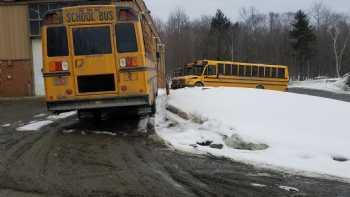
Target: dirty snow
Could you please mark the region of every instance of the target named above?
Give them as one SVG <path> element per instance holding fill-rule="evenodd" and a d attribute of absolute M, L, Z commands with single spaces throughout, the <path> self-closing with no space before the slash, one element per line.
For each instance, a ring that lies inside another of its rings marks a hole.
<path fill-rule="evenodd" d="M 158 97 L 158 110 L 156 118 L 156 131 L 162 138 L 178 150 L 201 154 L 210 154 L 260 166 L 299 173 L 312 176 L 332 176 L 341 177 L 350 180 L 350 161 L 339 162 L 332 159 L 335 157 L 350 158 L 350 136 L 348 120 L 348 116 L 350 109 L 350 103 L 310 96 L 264 90 L 237 88 L 212 88 L 204 90 L 200 88 L 187 88 L 170 92 L 170 97 L 162 96 Z M 226 144 L 224 140 L 237 135 L 247 144 L 265 144 L 268 148 L 260 150 L 253 150 L 237 149 Z M 165 110 L 167 104 L 172 105 L 204 121 L 201 125 L 190 120 L 185 120 Z M 210 141 L 215 144 L 223 144 L 223 149 L 214 149 L 207 146 L 201 146 L 197 143 L 206 141 Z"/>
<path fill-rule="evenodd" d="M 322 79 L 316 80 L 296 81 L 291 81 L 289 85 L 289 88 L 299 88 L 312 89 L 319 90 L 328 91 L 336 93 L 345 94 L 350 94 L 349 88 L 346 84 L 346 80 L 348 80 L 348 75 L 347 77 L 342 78 L 338 78 Z"/>
<path fill-rule="evenodd" d="M 42 121 L 32 122 L 28 124 L 23 126 L 16 129 L 18 131 L 36 131 L 41 129 L 41 128 L 50 124 L 54 122 L 50 120 L 44 120 Z"/>
<path fill-rule="evenodd" d="M 1 127 L 5 127 L 4 128 L 6 127 L 10 127 L 12 125 L 8 123 L 6 124 L 1 125 Z"/>

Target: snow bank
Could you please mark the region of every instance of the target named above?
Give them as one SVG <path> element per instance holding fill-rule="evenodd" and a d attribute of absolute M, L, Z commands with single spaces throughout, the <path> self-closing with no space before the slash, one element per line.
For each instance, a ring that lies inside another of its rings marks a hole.
<path fill-rule="evenodd" d="M 41 129 L 41 128 L 50 124 L 54 122 L 50 120 L 42 120 L 44 121 L 33 122 L 29 124 L 23 126 L 16 129 L 18 131 L 36 131 Z"/>
<path fill-rule="evenodd" d="M 314 80 L 298 81 L 294 81 L 290 82 L 289 87 L 290 88 L 300 88 L 313 89 L 327 91 L 333 92 L 335 93 L 350 94 L 349 89 L 348 83 L 349 79 L 349 76 L 345 76 L 344 78 L 338 78 L 326 79 Z"/>
<path fill-rule="evenodd" d="M 350 110 L 350 103 L 310 96 L 264 90 L 236 88 L 213 88 L 204 90 L 200 88 L 189 88 L 173 91 L 169 97 L 161 96 L 158 101 L 158 113 L 156 117 L 157 133 L 168 142 L 178 149 L 195 153 L 208 153 L 266 167 L 270 167 L 295 171 L 303 173 L 308 172 L 346 178 L 350 178 L 350 152 L 348 115 Z M 251 150 L 235 149 L 225 144 L 225 139 L 235 135 L 247 142 L 257 144 L 267 144 L 267 149 L 251 151 Z M 171 113 L 165 111 L 166 104 L 172 105 L 205 121 L 202 125 L 190 121 L 186 121 Z M 222 150 L 198 145 L 198 142 L 204 142 L 209 141 L 215 144 L 224 144 Z M 341 162 L 334 159 L 335 157 L 346 159 Z"/>

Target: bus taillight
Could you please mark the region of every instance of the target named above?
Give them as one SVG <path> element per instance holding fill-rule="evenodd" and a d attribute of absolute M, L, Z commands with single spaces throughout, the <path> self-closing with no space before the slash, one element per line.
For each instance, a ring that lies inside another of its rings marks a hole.
<path fill-rule="evenodd" d="M 61 61 L 53 61 L 55 62 L 50 62 L 49 67 L 49 71 L 52 72 L 61 72 L 68 71 L 69 69 L 68 62 L 64 61 L 60 62 Z"/>
<path fill-rule="evenodd" d="M 127 57 L 125 58 L 121 58 L 120 61 L 120 67 L 123 68 L 128 68 L 137 66 L 137 58 L 135 57 Z"/>

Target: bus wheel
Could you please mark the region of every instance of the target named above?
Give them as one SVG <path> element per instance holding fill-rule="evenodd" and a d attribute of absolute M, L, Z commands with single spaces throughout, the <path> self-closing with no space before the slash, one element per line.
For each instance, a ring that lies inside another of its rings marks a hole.
<path fill-rule="evenodd" d="M 92 112 L 93 113 L 93 117 L 95 122 L 98 123 L 102 120 L 102 112 L 100 110 L 97 110 Z"/>
<path fill-rule="evenodd" d="M 78 109 L 77 114 L 79 120 L 83 120 L 83 113 L 80 109 L 79 111 Z"/>
<path fill-rule="evenodd" d="M 194 86 L 197 87 L 204 87 L 204 84 L 200 82 L 196 82 Z"/>
<path fill-rule="evenodd" d="M 264 89 L 266 88 L 262 85 L 258 85 L 257 87 L 256 85 L 256 89 Z"/>
<path fill-rule="evenodd" d="M 153 104 L 151 106 L 151 114 L 155 114 L 156 112 L 156 100 L 154 100 Z"/>

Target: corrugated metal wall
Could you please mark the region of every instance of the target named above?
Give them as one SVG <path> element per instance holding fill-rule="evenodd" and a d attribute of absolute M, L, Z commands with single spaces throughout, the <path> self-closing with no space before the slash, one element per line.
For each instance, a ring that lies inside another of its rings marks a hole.
<path fill-rule="evenodd" d="M 0 60 L 18 60 L 31 59 L 31 52 L 30 54 L 31 49 L 29 35 L 28 13 L 28 9 L 26 5 L 22 5 L 18 6 L 0 6 Z"/>
<path fill-rule="evenodd" d="M 31 43 L 29 33 L 28 10 L 27 5 L 1 5 L 0 8 L 0 96 L 33 96 L 33 71 L 32 66 Z"/>

